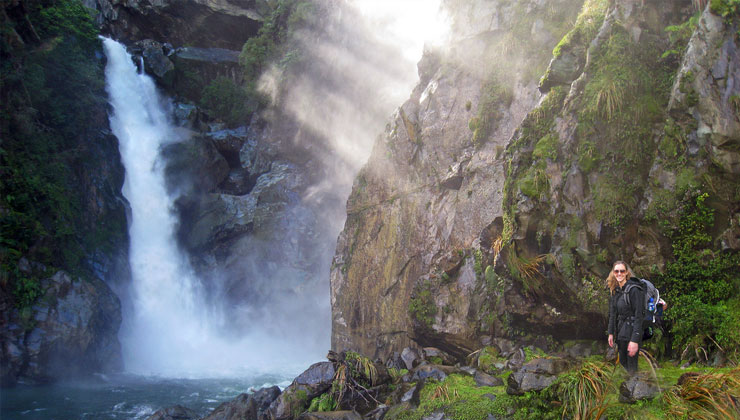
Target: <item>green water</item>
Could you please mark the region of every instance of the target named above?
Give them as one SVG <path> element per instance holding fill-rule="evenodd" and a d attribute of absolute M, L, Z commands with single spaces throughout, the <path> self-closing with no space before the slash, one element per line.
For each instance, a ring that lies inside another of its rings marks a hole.
<path fill-rule="evenodd" d="M 159 409 L 178 404 L 194 410 L 203 417 L 220 404 L 231 400 L 242 393 L 268 386 L 277 385 L 283 388 L 288 385 L 294 376 L 262 374 L 247 378 L 213 379 L 179 379 L 146 377 L 127 375 L 103 376 L 85 382 L 68 382 L 42 386 L 29 386 L 21 385 L 7 389 L 0 389 L 0 419 L 5 420 L 63 420 L 86 419 L 145 419 Z"/>

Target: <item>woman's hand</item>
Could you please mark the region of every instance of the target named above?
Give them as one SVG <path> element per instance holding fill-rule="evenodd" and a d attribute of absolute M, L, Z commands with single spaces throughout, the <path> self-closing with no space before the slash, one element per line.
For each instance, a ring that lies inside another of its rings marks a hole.
<path fill-rule="evenodd" d="M 614 347 L 614 338 L 613 334 L 609 334 L 608 337 L 608 343 L 609 347 Z"/>
<path fill-rule="evenodd" d="M 630 357 L 634 357 L 637 353 L 639 349 L 639 347 L 638 343 L 634 342 L 630 341 L 632 342 L 629 342 L 627 350 Z"/>

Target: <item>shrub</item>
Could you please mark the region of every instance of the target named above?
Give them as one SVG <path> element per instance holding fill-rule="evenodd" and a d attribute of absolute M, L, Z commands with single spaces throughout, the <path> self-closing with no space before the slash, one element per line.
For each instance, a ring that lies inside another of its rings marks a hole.
<path fill-rule="evenodd" d="M 85 255 L 119 236 L 107 234 L 110 227 L 98 222 L 102 216 L 87 213 L 82 186 L 90 180 L 81 179 L 91 161 L 97 160 L 99 144 L 93 142 L 104 115 L 105 99 L 101 44 L 89 11 L 77 0 L 58 0 L 53 2 L 27 2 L 28 19 L 44 48 L 39 48 L 29 43 L 25 49 L 5 50 L 9 47 L 4 44 L 2 66 L 0 72 L 3 105 L 0 109 L 0 208 L 0 258 L 2 262 L 0 277 L 9 279 L 18 306 L 31 305 L 39 295 L 38 279 L 56 269 L 64 269 L 78 276 L 85 276 Z M 16 264 L 23 256 L 46 267 L 33 273 L 20 273 Z"/>
<path fill-rule="evenodd" d="M 234 125 L 245 120 L 248 113 L 255 111 L 247 107 L 248 96 L 246 91 L 242 88 L 236 85 L 230 78 L 224 77 L 218 77 L 211 82 L 204 90 L 201 100 L 201 106 L 209 111 L 216 117 L 230 125 Z"/>
<path fill-rule="evenodd" d="M 740 255 L 735 252 L 722 252 L 713 248 L 710 230 L 714 225 L 714 211 L 705 203 L 709 195 L 705 193 L 694 196 L 683 211 L 678 225 L 672 234 L 674 261 L 666 265 L 665 273 L 658 281 L 661 289 L 670 305 L 665 318 L 670 321 L 674 350 L 681 351 L 688 347 L 721 348 L 727 352 L 737 352 L 740 347 L 740 339 L 737 333 L 737 321 L 740 316 L 737 295 L 740 278 L 736 268 L 740 265 Z"/>

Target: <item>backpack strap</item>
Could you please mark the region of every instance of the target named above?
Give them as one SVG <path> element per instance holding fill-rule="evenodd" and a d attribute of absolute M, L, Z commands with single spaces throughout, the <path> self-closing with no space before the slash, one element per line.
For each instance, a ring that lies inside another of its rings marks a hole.
<path fill-rule="evenodd" d="M 630 295 L 629 295 L 631 290 L 636 287 L 644 291 L 644 288 L 642 284 L 627 283 L 624 288 L 623 293 L 625 299 L 627 304 L 631 309 L 632 307 L 630 299 Z"/>

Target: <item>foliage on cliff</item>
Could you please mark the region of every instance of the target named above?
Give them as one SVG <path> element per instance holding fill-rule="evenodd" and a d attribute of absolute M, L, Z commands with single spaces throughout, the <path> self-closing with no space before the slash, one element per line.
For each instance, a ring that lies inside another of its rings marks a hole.
<path fill-rule="evenodd" d="M 249 38 L 242 48 L 239 58 L 239 62 L 242 73 L 239 82 L 234 82 L 231 78 L 221 77 L 213 80 L 203 89 L 200 104 L 205 109 L 213 116 L 233 126 L 246 124 L 251 115 L 269 102 L 269 98 L 258 90 L 258 80 L 271 63 L 284 67 L 289 63 L 298 59 L 300 55 L 298 47 L 289 41 L 293 31 L 310 21 L 312 14 L 312 4 L 305 0 L 280 0 L 266 4 L 270 8 L 264 12 L 267 16 L 256 36 Z"/>
<path fill-rule="evenodd" d="M 116 188 L 105 181 L 91 179 L 91 171 L 102 150 L 116 143 L 105 140 L 101 127 L 107 126 L 102 50 L 90 13 L 79 0 L 26 0 L 4 9 L 0 26 L 2 32 L 0 82 L 2 108 L 0 112 L 0 255 L 2 263 L 1 275 L 3 286 L 12 289 L 20 306 L 30 305 L 39 294 L 38 279 L 60 268 L 81 276 L 89 268 L 87 259 L 98 247 L 109 247 L 125 233 L 125 218 L 121 211 L 105 208 L 105 203 L 87 203 L 87 188 L 96 188 L 100 194 L 117 194 Z M 22 257 L 34 263 L 31 270 L 18 268 Z M 112 217 L 97 218 L 111 211 Z"/>

